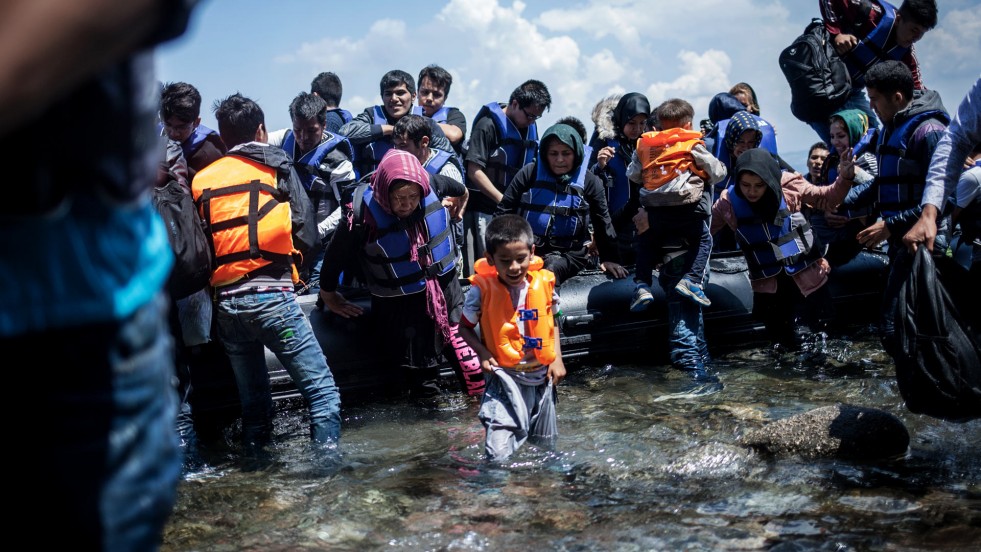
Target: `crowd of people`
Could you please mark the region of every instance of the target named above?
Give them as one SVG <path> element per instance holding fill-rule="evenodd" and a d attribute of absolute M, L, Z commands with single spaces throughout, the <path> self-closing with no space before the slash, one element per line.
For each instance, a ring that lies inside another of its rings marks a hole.
<path fill-rule="evenodd" d="M 359 286 L 371 294 L 372 329 L 389 344 L 385 362 L 402 375 L 408 397 L 425 403 L 440 395 L 438 368 L 445 345 L 458 334 L 476 351 L 487 382 L 480 409 L 489 460 L 505 460 L 528 439 L 549 445 L 556 437 L 555 390 L 566 374 L 558 323 L 563 283 L 592 265 L 613 279 L 633 278 L 636 288 L 628 310 L 642 312 L 651 302 L 655 275 L 668 296 L 670 361 L 699 381 L 714 381 L 703 321 L 711 255 L 741 251 L 752 283 L 754 310 L 774 343 L 794 351 L 806 333 L 823 329 L 830 319 L 827 280 L 864 247 L 885 247 L 891 266 L 883 291 L 880 331 L 885 350 L 896 355 L 895 328 L 899 257 L 922 245 L 934 253 L 952 294 L 965 299 L 965 317 L 977 333 L 980 312 L 969 283 L 979 281 L 981 210 L 981 78 L 950 118 L 937 93 L 924 87 L 912 45 L 937 24 L 936 0 L 905 0 L 898 9 L 884 1 L 822 0 L 821 12 L 838 52 L 849 65 L 854 91 L 838 111 L 810 124 L 822 139 L 810 149 L 804 176 L 779 157 L 774 129 L 762 116 L 755 90 L 743 82 L 716 96 L 698 130 L 690 102 L 670 97 L 655 105 L 639 91 L 603 98 L 593 112 L 593 135 L 573 116 L 542 130 L 536 125 L 553 100 L 545 83 L 532 79 L 518 85 L 506 101 L 490 100 L 471 120 L 447 103 L 453 77 L 443 67 L 428 65 L 415 77 L 403 70 L 388 71 L 379 82 L 380 102 L 353 116 L 342 105 L 341 78 L 322 72 L 288 105 L 292 128 L 267 130 L 262 106 L 238 93 L 214 101 L 217 130 L 200 124 L 201 95 L 190 82 L 155 83 L 145 71 L 146 58 L 132 52 L 183 32 L 191 2 L 165 20 L 150 0 L 131 11 L 109 10 L 119 50 L 73 50 L 71 79 L 37 79 L 51 87 L 25 98 L 3 96 L 2 140 L 51 142 L 46 127 L 90 124 L 93 107 L 114 131 L 82 144 L 69 135 L 15 167 L 27 199 L 1 218 L 6 236 L 30 234 L 35 239 L 2 241 L 3 259 L 26 259 L 20 272 L 6 262 L 0 337 L 6 347 L 47 349 L 54 376 L 47 380 L 50 445 L 29 468 L 39 485 L 66 500 L 22 501 L 29 515 L 56 515 L 68 525 L 64 544 L 84 542 L 109 550 L 154 549 L 173 500 L 181 463 L 175 405 L 186 409 L 197 363 L 221 357 L 234 375 L 241 404 L 243 458 L 260 467 L 271 439 L 272 404 L 264 350 L 276 354 L 306 401 L 314 450 L 333 459 L 341 439 L 340 392 L 297 295 L 314 294 L 323 309 L 343 318 L 366 315 L 342 290 Z M 189 297 L 171 297 L 169 326 L 164 288 L 173 260 L 165 232 L 147 197 L 158 168 L 145 164 L 170 141 L 169 162 L 192 198 L 212 251 L 210 281 Z M 5 19 L 30 29 L 37 14 L 26 8 Z M 59 42 L 32 39 L 29 55 L 48 55 Z M 25 62 L 4 56 L 2 83 Z M 946 254 L 964 246 L 972 253 L 962 267 Z M 72 32 L 67 17 L 49 35 Z M 51 150 L 62 152 L 60 164 L 45 158 Z M 128 99 L 159 97 L 157 106 Z M 74 267 L 71 277 L 53 267 Z"/>

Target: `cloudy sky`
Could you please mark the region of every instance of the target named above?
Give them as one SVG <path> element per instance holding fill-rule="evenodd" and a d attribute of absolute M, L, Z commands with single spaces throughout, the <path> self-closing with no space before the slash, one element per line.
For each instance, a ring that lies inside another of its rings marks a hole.
<path fill-rule="evenodd" d="M 390 69 L 403 69 L 415 77 L 422 67 L 433 62 L 446 68 L 455 78 L 447 104 L 459 107 L 470 121 L 484 103 L 507 100 L 513 88 L 532 77 L 548 85 L 554 102 L 539 124 L 543 129 L 565 115 L 578 116 L 592 131 L 591 110 L 606 95 L 634 91 L 644 92 L 654 105 L 675 96 L 692 102 L 698 120 L 706 117 L 709 99 L 740 81 L 750 82 L 758 94 L 763 116 L 776 127 L 780 152 L 796 168 L 803 171 L 805 152 L 818 137 L 789 113 L 789 90 L 777 63 L 778 53 L 800 33 L 812 17 L 820 17 L 817 0 L 557 0 L 504 2 L 497 0 L 332 1 L 322 0 L 201 0 L 186 34 L 158 50 L 158 78 L 163 82 L 184 81 L 197 85 L 203 96 L 202 123 L 216 127 L 210 107 L 213 102 L 237 91 L 256 100 L 264 108 L 269 129 L 289 127 L 288 105 L 299 91 L 309 91 L 310 80 L 321 71 L 333 71 L 343 79 L 343 106 L 355 114 L 380 101 L 378 81 Z M 938 91 L 951 112 L 981 73 L 981 14 L 977 0 L 940 0 L 940 24 L 915 46 L 926 86 Z"/>

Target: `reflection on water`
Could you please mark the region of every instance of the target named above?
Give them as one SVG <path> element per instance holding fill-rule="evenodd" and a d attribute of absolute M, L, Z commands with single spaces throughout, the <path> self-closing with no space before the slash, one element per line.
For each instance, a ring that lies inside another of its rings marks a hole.
<path fill-rule="evenodd" d="M 910 413 L 903 407 L 890 362 L 867 331 L 844 339 L 830 339 L 801 355 L 780 355 L 758 348 L 720 354 L 715 363 L 723 388 L 695 387 L 686 376 L 665 366 L 584 364 L 572 366 L 570 377 L 559 387 L 558 416 L 560 436 L 556 452 L 543 451 L 526 444 L 506 467 L 482 462 L 483 431 L 476 417 L 477 402 L 461 397 L 436 413 L 401 402 L 345 408 L 341 465 L 323 465 L 309 449 L 304 409 L 294 407 L 277 413 L 277 441 L 273 465 L 262 471 L 242 472 L 233 446 L 206 451 L 207 464 L 186 474 L 161 550 L 258 551 L 303 550 L 627 550 L 977 550 L 981 535 L 981 421 L 957 425 Z M 831 459 L 767 458 L 738 445 L 738 437 L 763 423 L 838 402 L 881 408 L 898 416 L 911 432 L 909 454 L 895 461 L 864 464 Z"/>

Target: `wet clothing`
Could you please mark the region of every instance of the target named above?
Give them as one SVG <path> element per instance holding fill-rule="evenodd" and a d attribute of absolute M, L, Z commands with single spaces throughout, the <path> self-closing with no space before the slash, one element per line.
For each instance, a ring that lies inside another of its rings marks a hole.
<path fill-rule="evenodd" d="M 547 379 L 548 365 L 555 357 L 554 341 L 558 337 L 553 318 L 558 309 L 559 300 L 555 290 L 555 276 L 543 266 L 542 258 L 532 257 L 527 278 L 518 286 L 506 286 L 498 279 L 496 270 L 484 260 L 476 265 L 477 274 L 470 278 L 474 283 L 467 292 L 461 324 L 472 329 L 480 323 L 482 340 L 502 367 L 484 376 L 487 383 L 478 416 L 485 428 L 485 451 L 487 458 L 493 461 L 502 461 L 512 454 L 530 438 L 538 445 L 553 446 L 557 435 L 557 424 L 555 414 L 555 388 Z M 516 349 L 520 338 L 529 348 Z M 540 339 L 542 343 L 534 343 L 533 339 Z"/>
<path fill-rule="evenodd" d="M 290 375 L 305 400 L 309 412 L 311 439 L 320 444 L 336 444 L 340 436 L 340 397 L 331 372 L 308 319 L 297 302 L 292 288 L 298 277 L 293 262 L 293 251 L 308 252 L 318 241 L 313 208 L 288 155 L 279 147 L 256 142 L 234 146 L 225 157 L 201 171 L 192 183 L 192 190 L 214 244 L 217 265 L 212 281 L 217 299 L 216 316 L 219 334 L 235 374 L 241 403 L 243 424 L 242 438 L 247 457 L 258 456 L 272 437 L 272 401 L 264 349 L 272 351 Z M 239 225 L 233 222 L 240 217 L 248 221 Z"/>

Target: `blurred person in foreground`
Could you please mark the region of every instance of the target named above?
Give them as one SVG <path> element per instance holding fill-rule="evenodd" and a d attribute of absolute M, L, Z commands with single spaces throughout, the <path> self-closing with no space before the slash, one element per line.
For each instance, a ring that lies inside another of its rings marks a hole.
<path fill-rule="evenodd" d="M 14 0 L 0 4 L 0 136 L 10 179 L 17 182 L 16 201 L 6 202 L 0 215 L 0 349 L 5 357 L 29 358 L 32 362 L 10 372 L 7 381 L 14 389 L 31 389 L 31 415 L 7 407 L 8 419 L 17 418 L 9 437 L 16 443 L 32 443 L 16 473 L 24 483 L 15 487 L 12 527 L 52 520 L 58 528 L 43 535 L 46 548 L 58 549 L 148 552 L 159 549 L 162 531 L 173 508 L 181 461 L 175 422 L 177 398 L 173 382 L 172 336 L 167 328 L 167 299 L 163 291 L 173 260 L 164 226 L 149 197 L 166 144 L 157 134 L 158 85 L 153 72 L 152 46 L 182 34 L 195 1 L 143 0 L 121 3 L 105 0 L 43 1 Z M 97 130 L 99 139 L 79 139 Z"/>

